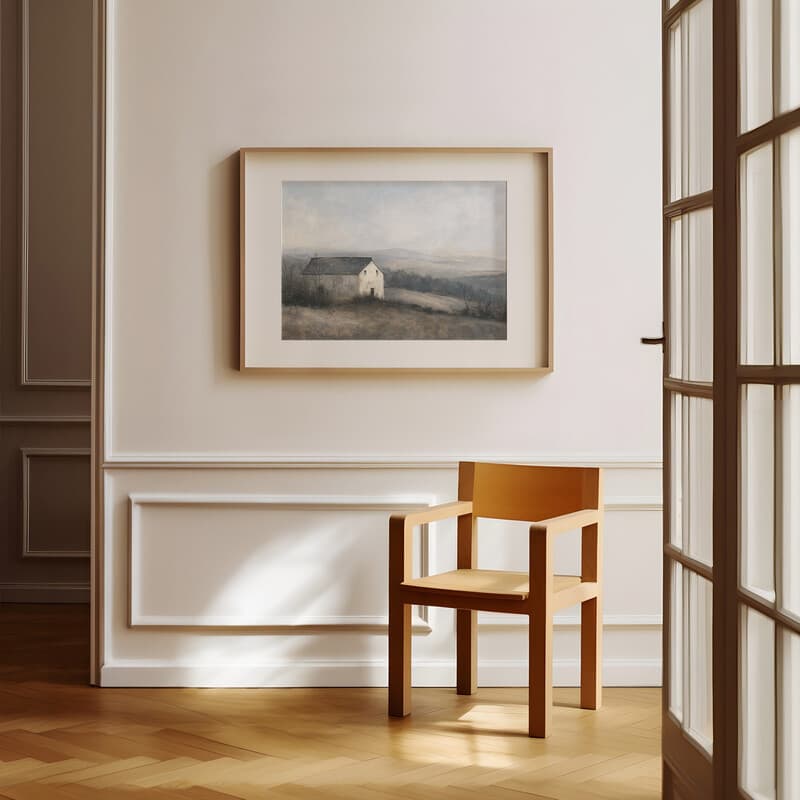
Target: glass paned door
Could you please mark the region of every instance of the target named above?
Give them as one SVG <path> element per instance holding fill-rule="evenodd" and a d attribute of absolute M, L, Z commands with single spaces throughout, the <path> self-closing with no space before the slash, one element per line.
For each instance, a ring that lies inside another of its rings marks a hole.
<path fill-rule="evenodd" d="M 738 572 L 733 602 L 738 606 L 739 684 L 737 688 L 739 767 L 735 785 L 738 796 L 763 800 L 791 800 L 800 797 L 800 674 L 797 667 L 800 654 L 800 440 L 800 108 L 800 0 L 738 0 L 738 99 L 741 116 L 735 151 L 739 176 L 738 230 L 739 300 L 738 316 L 739 356 L 735 369 L 739 406 L 739 477 Z"/>
<path fill-rule="evenodd" d="M 712 35 L 714 0 L 678 1 L 664 7 L 664 173 L 665 357 L 664 366 L 665 520 L 664 553 L 665 634 L 664 797 L 691 797 L 692 786 L 711 796 L 713 781 L 714 726 L 713 639 L 714 573 L 713 545 L 714 313 L 713 101 Z"/>
<path fill-rule="evenodd" d="M 664 391 L 664 649 L 665 688 L 663 726 L 664 798 L 690 800 L 800 800 L 800 0 L 663 0 L 664 193 L 664 286 L 665 338 Z"/>

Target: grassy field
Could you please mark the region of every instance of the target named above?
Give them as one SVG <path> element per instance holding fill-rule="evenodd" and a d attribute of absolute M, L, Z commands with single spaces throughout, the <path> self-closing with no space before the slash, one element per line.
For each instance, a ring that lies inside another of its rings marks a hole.
<path fill-rule="evenodd" d="M 287 340 L 354 340 L 506 340 L 506 322 L 442 312 L 389 302 L 371 303 L 356 302 L 320 308 L 304 306 L 283 306 L 282 339 Z"/>
<path fill-rule="evenodd" d="M 450 296 L 399 288 L 385 288 L 385 300 L 390 303 L 411 305 L 435 311 L 458 314 L 465 313 L 465 300 Z"/>

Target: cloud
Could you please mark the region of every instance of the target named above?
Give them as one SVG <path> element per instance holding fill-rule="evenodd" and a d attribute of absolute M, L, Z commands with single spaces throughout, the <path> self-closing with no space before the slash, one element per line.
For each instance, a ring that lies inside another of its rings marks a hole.
<path fill-rule="evenodd" d="M 504 258 L 506 253 L 506 183 L 498 181 L 326 181 L 311 182 L 289 181 L 283 183 L 283 246 L 287 249 L 354 251 L 359 252 L 400 248 L 431 254 L 464 254 Z"/>

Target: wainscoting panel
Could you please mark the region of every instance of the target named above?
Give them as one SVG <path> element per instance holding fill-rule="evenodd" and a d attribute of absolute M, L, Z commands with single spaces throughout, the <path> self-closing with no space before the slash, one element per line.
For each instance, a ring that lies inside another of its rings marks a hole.
<path fill-rule="evenodd" d="M 0 528 L 0 602 L 87 602 L 89 597 L 88 574 L 89 570 L 88 545 L 90 502 L 89 485 L 88 425 L 56 422 L 13 422 L 4 419 L 0 423 L 0 477 L 4 488 L 0 495 L 0 517 L 5 522 Z"/>
<path fill-rule="evenodd" d="M 387 621 L 386 569 L 376 568 L 387 561 L 386 517 L 388 513 L 415 510 L 431 504 L 432 497 L 350 497 L 175 494 L 151 494 L 130 496 L 130 522 L 129 601 L 131 626 L 300 628 L 311 627 L 385 628 Z M 418 630 L 430 630 L 419 615 L 414 621 Z M 330 571 L 329 564 L 347 564 L 347 570 Z M 427 548 L 427 530 L 417 546 Z M 420 560 L 427 564 L 427 553 Z"/>
<path fill-rule="evenodd" d="M 318 459 L 298 470 L 297 464 L 263 460 L 259 463 L 215 465 L 144 463 L 106 464 L 106 657 L 102 672 L 102 685 L 290 686 L 386 684 L 386 592 L 388 517 L 394 511 L 446 501 L 456 497 L 456 464 L 381 460 L 369 466 Z M 616 464 L 607 469 L 605 682 L 609 685 L 658 685 L 661 673 L 660 646 L 660 470 L 649 465 Z M 513 615 L 479 615 L 479 681 L 484 685 L 521 685 L 527 680 L 527 631 L 523 620 Z M 451 685 L 454 681 L 454 615 L 449 609 L 414 609 L 414 682 L 419 685 Z M 479 558 L 483 567 L 525 568 L 525 527 L 482 520 L 479 524 Z M 417 534 L 415 572 L 440 571 L 455 567 L 455 527 L 449 520 Z M 558 617 L 555 638 L 555 681 L 561 685 L 575 684 L 579 669 L 577 614 L 569 608 Z M 577 534 L 567 534 L 559 545 L 558 568 L 576 567 Z"/>
<path fill-rule="evenodd" d="M 86 448 L 51 448 L 22 449 L 22 501 L 23 507 L 22 528 L 23 538 L 22 551 L 24 557 L 55 558 L 88 558 L 90 554 L 90 450 Z"/>

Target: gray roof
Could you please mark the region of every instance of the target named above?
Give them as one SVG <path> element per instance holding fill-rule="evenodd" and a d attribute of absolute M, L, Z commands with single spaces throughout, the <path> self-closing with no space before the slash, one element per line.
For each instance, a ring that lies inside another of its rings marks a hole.
<path fill-rule="evenodd" d="M 303 271 L 303 275 L 356 275 L 366 266 L 374 260 L 369 257 L 315 257 L 310 259 Z"/>

